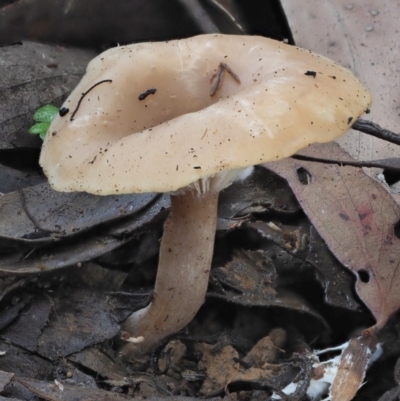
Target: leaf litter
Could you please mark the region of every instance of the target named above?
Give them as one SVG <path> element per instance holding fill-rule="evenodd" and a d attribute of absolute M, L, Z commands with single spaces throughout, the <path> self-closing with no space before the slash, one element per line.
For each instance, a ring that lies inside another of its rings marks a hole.
<path fill-rule="evenodd" d="M 242 251 L 235 252 L 232 260 L 224 266 L 214 268 L 212 271 L 212 277 L 218 284 L 214 290 L 209 291 L 208 296 L 223 299 L 227 301 L 246 306 L 272 306 L 280 308 L 291 309 L 312 316 L 318 320 L 325 330 L 328 330 L 328 326 L 325 320 L 317 311 L 298 295 L 287 290 L 276 291 L 278 286 L 276 281 L 277 277 L 274 265 L 271 259 L 262 251 Z"/>
<path fill-rule="evenodd" d="M 315 267 L 315 278 L 324 286 L 325 300 L 328 304 L 352 310 L 360 310 L 360 303 L 354 292 L 354 285 L 355 279 L 351 273 L 345 269 L 331 253 L 318 233 L 308 220 L 302 218 L 297 221 L 296 227 L 276 222 L 254 221 L 256 222 L 245 222 L 243 225 L 257 231 L 264 238 L 268 241 L 263 247 L 267 252 L 268 256 L 274 258 L 274 263 L 277 268 L 285 269 L 285 265 L 296 263 L 306 269 L 309 264 Z M 294 285 L 303 281 L 301 275 L 290 275 Z"/>
<path fill-rule="evenodd" d="M 287 159 L 279 162 L 264 165 L 287 179 L 303 209 L 332 252 L 343 265 L 353 271 L 357 278 L 356 287 L 357 293 L 374 315 L 377 329 L 382 328 L 390 317 L 400 306 L 400 275 L 396 273 L 400 266 L 400 243 L 395 230 L 400 218 L 400 208 L 385 188 L 358 169 L 351 167 L 341 167 Z M 349 156 L 336 144 L 330 143 L 311 147 L 301 153 L 306 154 L 340 158 Z M 299 175 L 303 171 L 309 176 L 305 184 Z"/>
<path fill-rule="evenodd" d="M 127 365 L 121 365 L 130 372 L 127 378 L 107 373 L 106 365 L 120 364 L 115 348 L 109 348 L 106 343 L 117 335 L 120 322 L 133 311 L 141 308 L 150 301 L 152 273 L 156 267 L 155 248 L 165 213 L 161 208 L 169 206 L 164 202 L 148 215 L 150 209 L 145 208 L 142 221 L 154 220 L 153 226 L 145 223 L 143 232 L 133 230 L 130 237 L 128 216 L 119 216 L 117 207 L 101 217 L 103 227 L 114 227 L 114 238 L 131 238 L 124 252 L 115 251 L 98 259 L 104 263 L 104 268 L 91 263 L 83 263 L 81 268 L 76 267 L 83 253 L 71 254 L 70 242 L 84 239 L 83 246 L 107 239 L 102 231 L 85 229 L 79 234 L 71 233 L 54 241 L 50 238 L 46 249 L 54 256 L 47 259 L 50 269 L 44 276 L 42 270 L 32 270 L 17 292 L 28 299 L 13 314 L 2 334 L 4 349 L 8 349 L 5 340 L 35 355 L 38 364 L 50 360 L 54 363 L 60 358 L 68 358 L 74 363 L 78 373 L 73 383 L 84 383 L 87 370 L 104 378 L 106 384 L 120 390 L 136 383 L 139 390 L 134 396 L 164 396 L 168 394 L 197 395 L 201 383 L 212 376 L 201 377 L 202 367 L 208 364 L 193 356 L 213 352 L 217 355 L 229 346 L 232 352 L 227 354 L 243 361 L 243 367 L 237 360 L 222 358 L 222 364 L 237 366 L 239 370 L 224 383 L 234 392 L 245 388 L 265 392 L 280 391 L 304 369 L 289 362 L 291 351 L 275 352 L 276 362 L 268 361 L 268 334 L 278 325 L 287 333 L 288 343 L 299 336 L 300 331 L 310 341 L 318 337 L 322 344 L 329 339 L 331 329 L 318 305 L 307 297 L 307 290 L 296 291 L 296 281 L 308 287 L 307 281 L 315 278 L 314 267 L 306 260 L 310 246 L 309 241 L 300 240 L 311 230 L 299 206 L 281 179 L 265 169 L 257 168 L 248 181 L 237 184 L 234 191 L 224 195 L 221 202 L 222 218 L 231 222 L 219 235 L 207 302 L 203 312 L 207 326 L 196 320 L 187 328 L 193 337 L 181 338 L 183 350 L 179 351 L 171 342 L 166 346 L 173 349 L 169 358 L 175 362 L 166 375 L 159 377 L 150 370 L 146 372 L 135 372 Z M 0 359 L 0 369 L 15 366 L 15 355 L 10 351 Z M 222 335 L 226 329 L 222 317 L 234 314 L 232 335 Z M 269 196 L 265 182 L 277 184 L 279 199 Z M 65 265 L 74 262 L 74 267 L 57 272 L 52 266 L 62 259 Z M 202 389 L 211 397 L 216 391 L 220 396 L 222 390 L 214 385 Z M 64 386 L 64 391 L 70 389 L 65 373 L 56 379 Z M 33 376 L 30 378 L 41 381 L 43 387 L 51 374 Z M 99 222 L 88 217 L 84 225 L 97 227 Z M 251 353 L 251 344 L 261 342 L 264 346 Z M 125 254 L 129 251 L 136 256 L 124 263 Z M 23 336 L 26 326 L 33 327 L 29 336 Z M 216 343 L 210 347 L 209 335 L 214 336 Z M 41 251 L 36 249 L 38 255 L 36 260 L 43 262 Z M 296 221 L 296 226 L 285 225 L 286 221 Z M 14 265 L 20 270 L 24 265 L 19 262 Z M 75 219 L 75 212 L 64 217 Z M 27 353 L 20 356 L 28 359 L 32 356 Z M 52 385 L 53 391 L 60 391 L 57 385 Z M 234 340 L 236 336 L 247 341 Z M 163 351 L 162 360 L 167 357 Z M 252 244 L 253 249 L 245 249 Z"/>
<path fill-rule="evenodd" d="M 287 179 L 303 209 L 337 259 L 346 267 L 353 271 L 357 278 L 355 290 L 377 320 L 375 325 L 364 331 L 361 340 L 350 343 L 343 352 L 337 375 L 332 385 L 332 401 L 348 401 L 352 399 L 361 385 L 371 356 L 374 352 L 373 342 L 378 331 L 383 328 L 389 319 L 400 308 L 400 277 L 397 273 L 400 262 L 400 248 L 397 228 L 400 220 L 400 207 L 386 189 L 359 169 L 353 167 L 319 164 L 290 159 L 264 165 Z M 300 153 L 304 155 L 341 159 L 349 156 L 336 143 L 314 145 Z M 361 362 L 355 357 L 362 354 L 366 356 Z M 373 339 L 372 343 L 364 344 L 369 338 Z"/>
<path fill-rule="evenodd" d="M 2 356 L 14 357 L 13 364 L 3 360 L 2 368 L 16 372 L 19 377 L 6 376 L 7 390 L 0 394 L 22 399 L 32 398 L 33 394 L 44 399 L 127 399 L 123 391 L 131 398 L 145 396 L 157 400 L 173 394 L 176 399 L 188 400 L 194 397 L 179 397 L 178 394 L 195 395 L 201 382 L 210 379 L 211 374 L 203 374 L 211 365 L 204 364 L 203 372 L 199 371 L 200 354 L 215 355 L 230 347 L 229 355 L 217 370 L 217 374 L 231 364 L 236 366 L 239 373 L 220 383 L 219 396 L 230 390 L 245 398 L 264 397 L 294 380 L 300 380 L 303 388 L 310 379 L 309 367 L 295 362 L 293 351 L 301 353 L 297 346 L 304 330 L 306 316 L 312 316 L 311 334 L 306 337 L 311 344 L 316 337 L 324 345 L 319 331 L 329 332 L 318 304 L 306 302 L 291 286 L 302 275 L 299 286 L 307 285 L 307 271 L 312 265 L 321 270 L 316 279 L 325 286 L 325 300 L 356 315 L 362 313 L 351 290 L 351 280 L 331 285 L 332 277 L 341 270 L 338 262 L 331 258 L 321 262 L 321 255 L 314 255 L 324 244 L 307 224 L 299 223 L 300 208 L 290 191 L 283 189 L 282 180 L 272 174 L 264 175 L 259 168 L 254 176 L 221 198 L 218 241 L 213 269 L 215 281 L 210 286 L 219 296 L 209 298 L 199 318 L 187 329 L 198 334 L 197 354 L 188 342 L 177 347 L 170 342 L 172 364 L 167 374 L 158 377 L 151 372 L 132 372 L 131 367 L 123 365 L 129 377 L 127 381 L 116 375 L 106 383 L 103 379 L 111 376 L 106 367 L 108 360 L 120 364 L 113 348 L 109 346 L 119 322 L 132 311 L 140 308 L 150 300 L 143 288 L 151 288 L 148 271 L 155 256 L 154 245 L 157 241 L 157 235 L 151 238 L 152 247 L 142 246 L 141 256 L 124 263 L 123 254 L 115 250 L 122 244 L 136 252 L 147 231 L 160 230 L 167 202 L 150 209 L 152 218 L 146 220 L 147 208 L 137 221 L 114 224 L 118 218 L 115 207 L 110 215 L 95 208 L 86 214 L 78 232 L 71 230 L 79 219 L 67 217 L 63 222 L 69 234 L 55 237 L 48 233 L 38 238 L 13 235 L 2 239 L 3 266 L 11 272 L 30 273 L 7 287 L 2 294 L 18 294 L 22 300 L 15 299 L 15 309 L 0 310 L 7 329 L 1 333 L 22 332 L 32 324 L 32 335 L 25 338 L 12 335 L 19 348 L 3 342 L 1 346 L 7 353 Z M 207 347 L 199 339 L 210 332 L 219 333 L 224 328 L 220 318 L 233 316 L 231 330 L 252 339 L 255 346 L 252 352 L 249 345 L 244 349 L 236 344 Z M 268 346 L 257 348 L 257 344 L 266 344 L 277 322 L 284 322 L 287 343 L 275 344 L 275 356 L 268 361 Z M 119 275 L 116 280 L 85 262 L 102 255 L 104 266 L 113 266 L 110 272 Z M 286 298 L 278 309 L 271 302 L 277 294 L 284 293 L 290 288 L 290 298 L 298 300 L 296 308 Z M 27 196 L 28 203 L 40 222 L 55 219 L 41 212 L 31 197 Z M 23 228 L 28 235 L 42 232 L 26 216 Z M 110 329 L 108 335 L 102 336 L 96 331 L 106 321 Z M 65 279 L 63 271 L 51 272 L 55 268 L 67 266 L 71 275 Z M 61 311 L 69 327 L 57 321 L 56 310 Z M 60 363 L 56 355 L 67 355 L 73 363 Z M 345 296 L 336 298 L 331 294 L 342 287 Z M 305 167 L 301 178 L 306 182 L 311 177 Z M 268 194 L 275 181 L 280 193 Z M 126 270 L 132 261 L 134 267 L 126 280 Z M 21 185 L 29 187 L 37 183 L 26 180 Z M 71 327 L 73 332 L 71 338 L 63 332 Z M 17 216 L 25 213 L 19 202 Z M 41 318 L 37 322 L 32 321 L 36 315 L 36 307 Z M 77 283 L 78 275 L 90 284 Z M 23 366 L 29 366 L 30 375 L 24 374 Z M 42 200 L 44 207 L 54 194 Z M 141 274 L 143 281 L 131 286 Z M 224 242 L 234 252 L 221 248 Z M 263 230 L 264 238 L 253 235 Z M 347 333 L 357 326 L 352 321 Z M 93 331 L 79 330 L 93 325 Z M 331 266 L 334 273 L 329 274 L 326 264 Z M 325 247 L 322 255 L 329 255 L 329 250 Z M 260 355 L 260 361 L 254 361 L 254 355 Z M 91 218 L 99 214 L 103 216 L 98 220 Z M 104 301 L 104 297 L 111 302 L 111 307 Z M 44 348 L 39 339 L 48 344 Z M 271 275 L 265 267 L 270 265 Z M 46 269 L 41 269 L 43 259 Z M 21 379 L 23 375 L 33 380 Z M 234 271 L 234 278 L 227 274 Z M 9 197 L 8 205 L 14 203 Z M 28 364 L 35 360 L 36 366 Z M 47 358 L 54 358 L 51 364 Z"/>
<path fill-rule="evenodd" d="M 399 3 L 374 0 L 367 2 L 360 0 L 351 1 L 313 0 L 305 0 L 300 9 L 296 1 L 290 0 L 281 1 L 291 27 L 296 44 L 331 58 L 343 65 L 352 69 L 371 91 L 374 100 L 369 117 L 372 121 L 395 131 L 399 125 L 398 100 L 397 92 L 392 89 L 399 78 L 399 70 L 392 67 L 399 64 L 399 43 L 396 39 L 398 24 L 395 17 L 399 10 Z M 382 159 L 376 161 L 394 165 L 397 169 L 398 161 L 398 147 L 352 130 L 337 141 L 354 157 L 361 160 Z M 383 173 L 375 168 L 367 170 L 367 174 L 376 176 L 384 185 L 389 184 L 395 200 L 399 203 L 399 173 L 389 173 L 387 168 Z M 383 270 L 388 273 L 391 253 L 398 261 L 398 244 L 396 245 L 398 234 L 391 247 L 384 243 L 385 239 L 381 238 L 382 248 L 375 253 L 379 263 L 383 262 Z M 395 310 L 397 301 L 393 299 L 393 295 L 398 289 L 390 289 L 389 305 L 383 307 L 383 315 L 391 313 L 390 309 Z M 372 394 L 377 386 L 375 380 L 375 385 L 365 386 L 369 388 L 359 398 L 363 401 L 367 396 L 375 400 Z M 388 287 L 376 291 L 384 297 Z M 382 210 L 382 220 L 388 217 L 389 211 Z M 379 234 L 376 238 L 375 251 L 379 246 Z M 386 206 L 391 210 L 393 202 L 389 200 Z M 382 312 L 374 310 L 375 318 L 380 319 L 376 315 Z M 389 230 L 388 236 L 393 236 L 393 231 Z M 392 210 L 395 221 L 397 212 Z M 390 338 L 391 343 L 396 343 L 396 339 Z M 368 280 L 370 276 L 366 274 L 363 279 Z M 371 283 L 371 289 L 374 293 L 374 283 Z M 396 286 L 396 275 L 392 285 Z M 379 299 L 375 306 L 379 308 Z M 389 274 L 384 281 L 389 281 Z M 375 190 L 372 184 L 371 193 Z M 388 226 L 392 223 L 389 217 Z M 382 232 L 386 231 L 382 224 Z M 371 243 L 366 241 L 367 247 Z M 395 233 L 398 228 L 395 224 Z M 379 210 L 375 214 L 379 216 Z M 374 300 L 368 299 L 374 304 Z M 367 297 L 373 298 L 372 294 Z"/>

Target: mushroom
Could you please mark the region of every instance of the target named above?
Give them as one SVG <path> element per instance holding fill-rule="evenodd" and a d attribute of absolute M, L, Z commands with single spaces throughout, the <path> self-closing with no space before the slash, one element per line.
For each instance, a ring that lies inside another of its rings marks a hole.
<path fill-rule="evenodd" d="M 157 275 L 152 301 L 147 307 L 132 314 L 122 326 L 133 339 L 142 339 L 127 345 L 127 351 L 142 354 L 150 351 L 160 340 L 184 327 L 192 320 L 204 301 L 208 284 L 216 226 L 218 193 L 236 180 L 247 176 L 255 164 L 287 157 L 312 143 L 329 141 L 344 133 L 369 106 L 371 99 L 369 93 L 349 71 L 328 59 L 305 50 L 262 37 L 209 34 L 186 39 L 159 43 L 143 43 L 117 47 L 104 52 L 90 62 L 85 76 L 63 105 L 61 114 L 53 120 L 43 144 L 40 161 L 52 187 L 59 191 L 84 191 L 99 195 L 153 192 L 169 192 L 171 196 L 171 210 L 165 225 L 160 251 Z"/>

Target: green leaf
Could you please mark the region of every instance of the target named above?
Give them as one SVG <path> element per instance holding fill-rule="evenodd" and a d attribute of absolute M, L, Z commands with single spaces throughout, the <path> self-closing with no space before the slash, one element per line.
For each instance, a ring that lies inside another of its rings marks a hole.
<path fill-rule="evenodd" d="M 31 134 L 39 134 L 42 139 L 43 139 L 50 125 L 50 122 L 41 122 L 35 124 L 30 128 L 28 132 Z"/>
<path fill-rule="evenodd" d="M 58 108 L 52 105 L 45 105 L 41 107 L 34 113 L 33 117 L 34 121 L 41 123 L 50 123 L 58 112 L 59 110 Z"/>

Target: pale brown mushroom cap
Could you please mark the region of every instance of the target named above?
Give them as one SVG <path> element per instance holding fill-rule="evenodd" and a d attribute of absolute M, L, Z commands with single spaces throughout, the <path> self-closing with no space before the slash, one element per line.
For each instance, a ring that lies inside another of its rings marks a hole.
<path fill-rule="evenodd" d="M 66 116 L 54 118 L 43 145 L 40 162 L 53 188 L 62 191 L 84 191 L 102 195 L 119 193 L 176 191 L 201 178 L 212 176 L 224 169 L 235 169 L 287 157 L 314 142 L 327 142 L 344 133 L 368 107 L 371 101 L 370 94 L 351 72 L 328 59 L 305 50 L 263 37 L 220 35 L 211 34 L 177 41 L 138 44 L 113 48 L 103 53 L 90 62 L 85 76 L 63 105 L 71 110 Z M 221 62 L 225 62 L 240 79 L 239 84 L 227 72 L 221 87 L 214 96 L 210 96 L 211 80 Z M 69 120 L 82 94 L 100 80 L 113 80 L 98 85 L 85 96 L 73 120 Z M 142 100 L 138 99 L 140 94 L 153 87 L 157 91 Z M 307 71 L 315 72 L 316 76 L 306 75 Z"/>

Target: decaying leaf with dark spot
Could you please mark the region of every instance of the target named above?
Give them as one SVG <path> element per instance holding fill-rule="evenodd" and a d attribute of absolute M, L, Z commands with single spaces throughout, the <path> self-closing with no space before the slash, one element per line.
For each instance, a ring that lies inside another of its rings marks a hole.
<path fill-rule="evenodd" d="M 366 175 L 359 169 L 351 167 L 341 167 L 334 165 L 324 165 L 290 159 L 274 163 L 268 163 L 264 165 L 287 179 L 297 198 L 306 213 L 337 259 L 357 275 L 356 291 L 371 311 L 376 320 L 376 328 L 382 328 L 390 317 L 400 306 L 400 275 L 398 271 L 400 267 L 400 241 L 395 232 L 395 228 L 400 220 L 400 208 L 386 190 L 378 183 Z M 348 156 L 337 144 L 330 143 L 311 147 L 301 153 L 340 159 Z M 301 183 L 298 176 L 299 169 L 305 169 L 311 178 L 307 184 Z"/>

